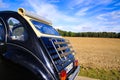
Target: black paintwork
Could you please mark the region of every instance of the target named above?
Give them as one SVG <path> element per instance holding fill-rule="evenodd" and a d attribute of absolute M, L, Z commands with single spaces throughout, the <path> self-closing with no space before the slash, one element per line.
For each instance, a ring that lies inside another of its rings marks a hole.
<path fill-rule="evenodd" d="M 5 59 L 4 57 L 0 55 L 0 80 L 38 80 L 36 75 L 34 75 L 31 71 L 24 67 L 14 63 L 9 60 Z"/>
<path fill-rule="evenodd" d="M 20 70 L 17 71 L 15 68 L 15 72 L 19 75 L 18 77 L 20 77 L 20 74 L 27 72 L 25 73 L 31 73 L 28 77 L 30 78 L 30 75 L 33 74 L 38 78 L 36 79 L 43 80 L 58 80 L 59 78 L 59 72 L 62 70 L 72 62 L 74 61 L 74 56 L 71 54 L 67 56 L 68 60 L 71 60 L 69 61 L 64 61 L 64 62 L 60 60 L 56 54 L 55 49 L 54 49 L 52 44 L 49 40 L 50 38 L 43 37 L 39 38 L 37 37 L 35 33 L 32 29 L 27 21 L 20 15 L 16 12 L 10 11 L 2 11 L 1 13 L 0 11 L 0 16 L 4 21 L 5 25 L 4 25 L 7 30 L 6 31 L 7 38 L 7 42 L 3 41 L 5 45 L 1 46 L 0 47 L 0 48 L 3 47 L 5 48 L 4 52 L 1 52 L 0 55 L 1 55 L 5 58 L 3 60 L 7 61 L 7 63 L 12 64 L 9 66 L 11 66 L 10 68 L 12 71 L 9 72 L 9 74 L 2 74 L 1 69 L 0 72 L 0 79 L 2 75 L 3 76 L 10 76 L 12 72 L 14 67 Z M 12 17 L 18 19 L 23 25 L 29 35 L 28 36 L 28 40 L 24 41 L 11 40 L 10 35 L 9 29 L 7 21 L 10 17 Z M 60 38 L 55 38 L 59 41 Z M 71 70 L 68 74 L 72 73 Z M 6 78 L 2 80 L 4 80 L 7 78 L 3 77 L 1 78 Z M 26 79 L 26 80 L 30 80 L 31 79 Z M 0 50 L 4 50 L 3 49 L 0 49 Z M 14 78 L 17 80 L 19 79 Z M 64 43 L 64 38 L 63 41 Z M 23 75 L 22 77 L 24 78 Z M 64 46 L 66 46 L 65 44 Z M 67 51 L 69 51 L 68 49 Z M 19 74 L 17 73 L 21 73 Z M 9 78 L 8 80 L 10 80 Z M 22 80 L 24 80 L 23 78 Z M 33 80 L 32 78 L 31 80 Z M 5 46 L 7 47 L 4 47 Z M 16 66 L 13 66 L 14 65 Z"/>
<path fill-rule="evenodd" d="M 48 69 L 46 63 L 50 61 L 46 61 L 44 57 L 43 56 L 43 50 L 42 50 L 37 37 L 30 26 L 25 19 L 20 16 L 17 12 L 7 11 L 4 12 L 0 12 L 0 16 L 4 21 L 6 25 L 7 29 L 7 44 L 6 42 L 7 46 L 7 52 L 3 53 L 3 56 L 7 59 L 11 60 L 11 61 L 20 65 L 24 66 L 29 69 L 33 72 L 34 72 L 34 74 L 38 75 L 38 78 L 42 79 L 46 79 L 43 76 L 43 75 L 47 75 L 46 78 L 47 79 L 52 80 L 53 80 L 53 76 L 51 75 L 54 74 L 50 72 L 49 67 Z M 29 35 L 28 38 L 28 40 L 24 42 L 15 40 L 11 40 L 9 36 L 9 28 L 7 22 L 7 20 L 11 17 L 18 19 L 23 24 Z M 37 60 L 38 58 L 40 60 Z M 26 49 L 23 49 L 24 48 Z M 37 56 L 37 59 L 36 58 Z"/>

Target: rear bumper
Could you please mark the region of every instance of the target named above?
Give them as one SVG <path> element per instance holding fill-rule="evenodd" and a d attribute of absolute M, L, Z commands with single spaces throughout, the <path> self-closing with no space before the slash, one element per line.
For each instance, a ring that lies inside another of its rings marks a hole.
<path fill-rule="evenodd" d="M 74 80 L 76 77 L 80 69 L 80 66 L 78 66 L 74 72 L 68 77 L 68 80 Z"/>

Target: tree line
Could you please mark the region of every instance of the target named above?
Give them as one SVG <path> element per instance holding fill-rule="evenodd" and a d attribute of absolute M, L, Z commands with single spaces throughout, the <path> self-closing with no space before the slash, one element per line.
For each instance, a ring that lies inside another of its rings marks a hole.
<path fill-rule="evenodd" d="M 120 33 L 112 32 L 77 32 L 65 31 L 58 29 L 58 31 L 62 36 L 73 37 L 97 37 L 110 38 L 120 38 Z"/>

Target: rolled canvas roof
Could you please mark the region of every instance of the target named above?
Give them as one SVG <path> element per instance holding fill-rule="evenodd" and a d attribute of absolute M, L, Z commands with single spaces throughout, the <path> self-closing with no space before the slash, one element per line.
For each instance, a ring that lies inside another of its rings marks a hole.
<path fill-rule="evenodd" d="M 52 22 L 49 20 L 48 20 L 45 18 L 39 15 L 28 11 L 23 8 L 19 8 L 18 11 L 19 14 L 23 16 L 27 16 L 41 21 L 46 23 L 50 25 L 52 25 Z"/>

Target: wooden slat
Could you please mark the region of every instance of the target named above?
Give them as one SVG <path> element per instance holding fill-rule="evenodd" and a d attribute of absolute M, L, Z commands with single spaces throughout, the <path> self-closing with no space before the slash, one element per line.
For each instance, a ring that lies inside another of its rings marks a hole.
<path fill-rule="evenodd" d="M 60 44 L 69 44 L 69 42 L 54 42 L 54 43 L 59 45 Z"/>
<path fill-rule="evenodd" d="M 61 47 L 56 49 L 59 51 L 60 51 L 64 50 L 68 48 L 72 48 L 72 46 L 65 46 L 67 47 Z"/>
<path fill-rule="evenodd" d="M 73 53 L 75 51 L 69 51 L 71 52 L 66 52 L 62 54 L 59 55 L 62 57 L 67 56 L 69 54 Z"/>

